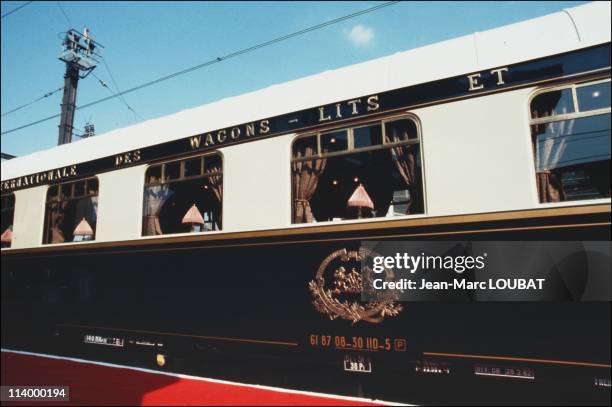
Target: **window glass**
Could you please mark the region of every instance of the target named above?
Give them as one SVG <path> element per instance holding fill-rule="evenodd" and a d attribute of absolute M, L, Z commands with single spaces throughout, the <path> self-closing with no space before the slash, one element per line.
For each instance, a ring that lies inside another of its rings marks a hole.
<path fill-rule="evenodd" d="M 53 199 L 57 199 L 58 197 L 58 192 L 59 188 L 56 184 L 55 186 L 50 186 L 48 189 L 47 196 L 47 200 Z"/>
<path fill-rule="evenodd" d="M 76 197 L 80 197 L 86 195 L 86 188 L 85 181 L 83 181 L 75 183 L 74 190 L 74 196 Z"/>
<path fill-rule="evenodd" d="M 611 117 L 610 112 L 593 115 L 587 111 L 610 107 L 610 81 L 584 85 L 575 87 L 579 110 L 574 114 L 572 119 L 543 122 L 539 120 L 531 125 L 538 194 L 541 203 L 603 198 L 610 198 L 611 128 Z M 568 105 L 567 97 L 560 95 L 559 90 L 539 94 L 532 102 L 532 111 L 551 114 L 533 115 L 538 118 L 552 116 L 564 110 L 558 106 Z M 563 91 L 571 91 L 572 87 Z"/>
<path fill-rule="evenodd" d="M 336 132 L 324 134 L 321 135 L 321 143 L 322 153 L 327 153 L 334 152 L 343 151 L 347 150 L 348 146 L 348 135 L 346 130 Z"/>
<path fill-rule="evenodd" d="M 213 155 L 211 156 L 204 157 L 205 163 L 204 161 L 206 171 L 209 172 L 218 172 L 222 171 L 221 155 Z"/>
<path fill-rule="evenodd" d="M 296 140 L 293 145 L 293 152 L 292 157 L 295 158 L 307 157 L 318 154 L 317 141 L 317 136 L 302 137 Z"/>
<path fill-rule="evenodd" d="M 413 120 L 407 119 L 385 122 L 386 141 L 392 143 L 403 142 L 418 139 L 418 130 L 416 124 Z"/>
<path fill-rule="evenodd" d="M 382 129 L 380 123 L 370 126 L 355 128 L 353 132 L 354 136 L 354 148 L 361 148 L 373 146 L 382 144 Z"/>
<path fill-rule="evenodd" d="M 565 114 L 572 113 L 575 111 L 573 102 L 572 89 L 568 88 L 569 89 L 556 90 L 540 94 L 533 98 L 531 105 L 531 113 L 533 119 L 555 116 Z"/>
<path fill-rule="evenodd" d="M 610 81 L 591 85 L 578 87 L 576 89 L 579 108 L 581 112 L 586 111 L 600 109 L 610 107 L 611 102 Z"/>
<path fill-rule="evenodd" d="M 144 187 L 143 208 L 143 225 L 142 232 L 144 236 L 204 231 L 221 230 L 222 226 L 222 199 L 223 195 L 222 176 L 222 163 L 220 154 L 180 160 L 164 164 L 165 174 L 171 177 L 165 177 L 163 182 L 150 182 Z M 152 166 L 147 172 L 147 176 L 154 179 L 158 173 Z M 182 165 L 186 168 L 183 175 L 172 173 Z M 204 161 L 204 172 L 199 168 Z"/>
<path fill-rule="evenodd" d="M 161 178 L 161 166 L 159 165 L 155 165 L 157 166 L 153 166 L 149 167 L 146 173 L 145 180 L 146 178 L 146 183 L 155 183 L 160 182 Z"/>
<path fill-rule="evenodd" d="M 175 161 L 177 162 L 166 163 L 164 166 L 164 181 L 170 180 L 174 180 L 180 178 L 180 161 Z"/>
<path fill-rule="evenodd" d="M 198 158 L 186 160 L 184 165 L 185 165 L 184 175 L 185 177 L 189 177 L 196 176 L 201 174 L 202 159 L 199 156 Z"/>
<path fill-rule="evenodd" d="M 7 248 L 11 247 L 13 231 L 13 225 L 15 202 L 15 196 L 12 192 L 11 194 L 3 195 L 1 198 L 1 219 L 0 232 L 2 235 L 1 248 Z"/>
<path fill-rule="evenodd" d="M 67 183 L 69 184 L 64 184 L 60 186 L 61 194 L 63 198 L 70 198 L 72 197 L 72 193 L 73 183 Z"/>
<path fill-rule="evenodd" d="M 419 137 L 416 124 L 411 119 L 404 119 L 394 122 L 397 135 L 394 146 L 382 145 L 382 123 L 351 129 L 354 136 L 352 146 L 348 142 L 349 129 L 321 135 L 322 154 L 320 158 L 312 160 L 304 160 L 296 153 L 292 163 L 293 223 L 307 223 L 321 221 L 337 221 L 349 219 L 381 217 L 423 213 L 424 207 L 422 187 Z M 336 138 L 336 143 L 345 145 L 331 144 L 331 138 Z M 365 147 L 371 147 L 366 151 L 358 150 Z"/>
<path fill-rule="evenodd" d="M 558 186 L 560 196 L 560 200 L 574 200 L 610 197 L 610 183 L 611 135 L 610 114 L 605 114 L 548 123 L 537 128 L 535 135 L 536 157 L 536 171 L 548 177 L 553 177 Z"/>
<path fill-rule="evenodd" d="M 87 195 L 97 195 L 98 191 L 98 182 L 97 178 L 93 178 L 95 179 L 89 179 L 87 182 Z"/>
<path fill-rule="evenodd" d="M 47 195 L 43 241 L 46 244 L 84 241 L 89 240 L 94 240 L 97 221 L 98 193 L 98 180 L 93 178 L 83 181 L 78 181 L 60 185 L 50 186 Z M 58 187 L 62 194 L 57 195 Z"/>

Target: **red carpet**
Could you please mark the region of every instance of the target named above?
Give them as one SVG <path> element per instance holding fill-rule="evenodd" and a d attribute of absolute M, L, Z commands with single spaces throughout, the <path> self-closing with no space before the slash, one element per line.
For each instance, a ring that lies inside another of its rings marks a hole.
<path fill-rule="evenodd" d="M 19 354 L 3 351 L 1 355 L 1 385 L 29 385 L 70 386 L 70 402 L 30 402 L 2 403 L 2 405 L 183 405 L 323 405 L 335 406 L 358 405 L 382 405 L 364 401 L 330 398 L 323 395 L 290 393 L 282 391 L 235 385 L 167 375 L 88 363 Z"/>

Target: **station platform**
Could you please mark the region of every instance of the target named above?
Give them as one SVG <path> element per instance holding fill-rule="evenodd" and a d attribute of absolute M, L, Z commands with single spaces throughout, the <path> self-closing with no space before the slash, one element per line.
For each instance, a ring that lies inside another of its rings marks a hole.
<path fill-rule="evenodd" d="M 2 402 L 2 405 L 162 405 L 248 405 L 341 406 L 356 405 L 361 406 L 394 405 L 386 402 L 246 384 L 151 370 L 49 355 L 44 355 L 3 349 L 1 353 L 1 386 L 69 386 L 69 401 Z"/>

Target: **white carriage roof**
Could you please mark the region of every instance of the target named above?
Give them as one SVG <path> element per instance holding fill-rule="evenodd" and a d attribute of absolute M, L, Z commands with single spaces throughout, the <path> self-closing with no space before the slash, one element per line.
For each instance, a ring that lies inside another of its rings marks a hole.
<path fill-rule="evenodd" d="M 476 33 L 350 66 L 287 82 L 158 118 L 89 138 L 2 162 L 0 179 L 4 180 L 70 165 L 210 131 L 338 101 L 454 76 L 582 48 L 610 41 L 610 2 L 593 2 L 549 15 L 486 31 Z"/>

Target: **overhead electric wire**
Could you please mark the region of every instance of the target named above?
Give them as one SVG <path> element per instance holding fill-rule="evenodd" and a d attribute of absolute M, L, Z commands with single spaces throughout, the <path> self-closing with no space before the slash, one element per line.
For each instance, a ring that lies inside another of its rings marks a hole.
<path fill-rule="evenodd" d="M 30 102 L 13 109 L 1 114 L 0 116 L 3 117 L 35 103 L 56 93 L 64 89 L 64 87 L 61 87 L 53 91 L 46 93 L 42 96 Z"/>
<path fill-rule="evenodd" d="M 68 23 L 69 27 L 73 27 L 70 19 L 60 3 L 60 1 L 56 1 L 56 3 L 58 6 L 63 15 Z"/>
<path fill-rule="evenodd" d="M 101 79 L 96 75 L 92 72 L 91 74 L 98 80 L 101 85 L 114 95 L 116 95 L 116 93 L 110 88 L 106 82 Z M 136 116 L 136 113 L 134 109 L 127 103 L 123 97 L 119 97 L 123 103 L 127 108 L 129 110 Z"/>
<path fill-rule="evenodd" d="M 170 74 L 117 93 L 77 107 L 75 110 L 87 108 L 125 94 L 133 92 L 179 76 L 223 61 L 285 40 L 311 32 L 364 14 L 378 10 L 385 7 L 399 3 L 399 1 L 390 1 L 344 16 L 321 23 L 265 42 L 219 57 L 180 71 Z M 0 135 L 8 134 L 52 119 L 60 116 L 60 114 L 56 114 L 6 131 L 0 133 Z"/>
<path fill-rule="evenodd" d="M 33 1 L 29 1 L 25 3 L 6 13 L 1 16 L 2 19 L 23 8 L 32 3 L 33 3 Z"/>
<path fill-rule="evenodd" d="M 125 105 L 134 115 L 135 118 L 140 115 L 130 106 L 124 97 L 121 93 L 121 91 L 104 57 L 100 57 L 115 87 L 116 91 L 118 95 Z"/>

